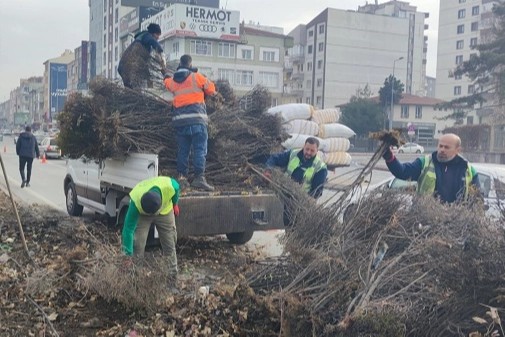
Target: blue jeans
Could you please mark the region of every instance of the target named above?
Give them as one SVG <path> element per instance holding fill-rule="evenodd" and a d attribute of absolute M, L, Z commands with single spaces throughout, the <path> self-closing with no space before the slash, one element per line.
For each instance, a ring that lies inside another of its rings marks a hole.
<path fill-rule="evenodd" d="M 178 145 L 177 164 L 177 170 L 180 175 L 187 176 L 189 167 L 189 156 L 191 149 L 192 151 L 194 172 L 196 176 L 203 175 L 205 171 L 207 148 L 208 135 L 207 126 L 202 124 L 195 124 L 176 128 L 176 137 Z"/>

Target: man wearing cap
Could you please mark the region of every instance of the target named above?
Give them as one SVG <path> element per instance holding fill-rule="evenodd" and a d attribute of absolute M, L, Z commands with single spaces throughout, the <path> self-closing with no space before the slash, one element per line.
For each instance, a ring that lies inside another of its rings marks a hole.
<path fill-rule="evenodd" d="M 164 73 L 166 68 L 164 51 L 158 41 L 161 35 L 161 29 L 159 25 L 152 22 L 147 28 L 147 31 L 141 31 L 135 35 L 134 40 L 128 48 L 124 51 L 122 56 L 118 65 L 118 72 L 122 79 L 125 87 L 132 88 L 142 87 L 143 82 L 150 79 L 149 62 L 151 55 L 151 51 L 155 52 L 154 56 L 161 66 L 161 72 Z"/>
<path fill-rule="evenodd" d="M 171 276 L 177 276 L 177 268 L 176 245 L 177 235 L 175 221 L 175 216 L 179 216 L 178 198 L 179 200 L 179 185 L 177 181 L 169 177 L 159 176 L 139 182 L 130 192 L 130 204 L 126 215 L 122 233 L 122 247 L 125 254 L 143 257 L 150 227 L 152 223 L 156 225 L 164 255 L 168 256 L 169 267 Z"/>

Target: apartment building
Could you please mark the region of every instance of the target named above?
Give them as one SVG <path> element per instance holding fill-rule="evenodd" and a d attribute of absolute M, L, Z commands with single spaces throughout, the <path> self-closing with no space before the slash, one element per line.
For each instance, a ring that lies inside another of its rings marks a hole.
<path fill-rule="evenodd" d="M 289 52 L 288 69 L 292 69 L 288 87 L 291 92 L 301 94 L 298 100 L 322 108 L 328 108 L 347 103 L 356 90 L 368 84 L 375 94 L 383 85 L 385 78 L 392 74 L 405 84 L 405 91 L 410 94 L 425 95 L 425 84 L 427 39 L 424 35 L 427 13 L 418 12 L 416 7 L 401 1 L 390 1 L 382 4 L 368 4 L 355 11 L 327 8 L 307 24 L 296 27 L 289 35 L 294 38 L 294 46 Z"/>
<path fill-rule="evenodd" d="M 190 54 L 193 59 L 193 64 L 199 71 L 212 80 L 228 80 L 237 95 L 241 95 L 251 90 L 255 85 L 260 84 L 268 88 L 272 94 L 272 105 L 280 104 L 287 101 L 289 97 L 284 91 L 284 57 L 286 48 L 291 46 L 292 38 L 279 33 L 274 29 L 267 29 L 261 26 L 254 27 L 241 24 L 239 11 L 225 10 L 181 4 L 174 4 L 154 16 L 143 21 L 141 25 L 141 30 L 145 29 L 151 22 L 160 23 L 162 33 L 159 41 L 165 52 L 169 64 L 177 66 L 180 57 L 185 54 Z"/>

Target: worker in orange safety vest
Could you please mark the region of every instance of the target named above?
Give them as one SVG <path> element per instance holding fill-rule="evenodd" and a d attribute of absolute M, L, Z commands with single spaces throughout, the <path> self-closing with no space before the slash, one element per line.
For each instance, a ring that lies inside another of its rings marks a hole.
<path fill-rule="evenodd" d="M 189 187 L 188 177 L 189 165 L 189 155 L 192 148 L 193 154 L 193 164 L 195 177 L 191 183 L 191 187 L 208 191 L 213 191 L 214 187 L 208 184 L 205 178 L 205 168 L 207 151 L 208 135 L 207 127 L 208 119 L 205 102 L 205 96 L 216 95 L 216 89 L 214 83 L 198 72 L 198 69 L 192 67 L 192 59 L 190 55 L 183 55 L 180 59 L 180 63 L 172 78 L 165 74 L 164 83 L 167 89 L 174 95 L 173 102 L 173 125 L 176 131 L 176 137 L 178 145 L 177 161 L 178 181 L 182 189 Z"/>

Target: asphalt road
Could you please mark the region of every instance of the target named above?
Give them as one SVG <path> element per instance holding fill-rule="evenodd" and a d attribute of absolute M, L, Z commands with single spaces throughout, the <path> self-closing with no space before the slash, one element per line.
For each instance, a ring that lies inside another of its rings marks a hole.
<path fill-rule="evenodd" d="M 3 142 L 0 142 L 0 151 L 6 170 L 7 179 L 12 193 L 17 200 L 29 204 L 35 204 L 44 205 L 60 211 L 66 214 L 65 197 L 63 187 L 63 180 L 66 173 L 65 159 L 47 160 L 45 164 L 40 160 L 34 159 L 30 187 L 21 188 L 21 180 L 18 167 L 18 158 L 15 152 L 15 146 L 12 137 L 5 136 Z M 350 167 L 336 169 L 335 172 L 329 172 L 327 187 L 318 202 L 326 202 L 330 200 L 335 200 L 340 192 L 332 188 L 337 188 L 350 184 L 360 172 L 362 165 L 368 161 L 371 154 L 359 154 L 353 162 Z M 256 232 L 248 245 L 252 248 L 258 248 L 267 256 L 275 256 L 282 254 L 282 248 L 277 239 L 283 233 L 282 229 L 264 232 Z M 367 180 L 371 185 L 390 177 L 390 173 L 380 166 Z M 7 192 L 6 182 L 3 173 L 0 182 L 0 188 Z M 94 217 L 93 213 L 85 210 L 83 217 Z"/>

